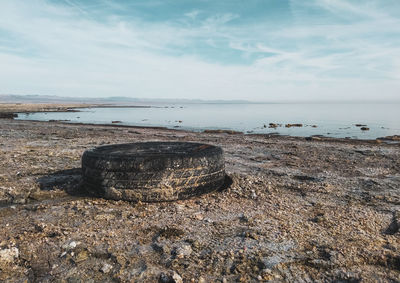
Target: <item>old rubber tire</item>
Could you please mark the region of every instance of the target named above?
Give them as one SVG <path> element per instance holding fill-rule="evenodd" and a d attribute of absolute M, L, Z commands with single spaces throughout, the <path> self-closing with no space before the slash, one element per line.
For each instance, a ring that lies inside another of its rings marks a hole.
<path fill-rule="evenodd" d="M 85 151 L 82 157 L 83 183 L 84 188 L 95 195 L 110 199 L 119 200 L 152 202 L 157 201 L 170 201 L 189 198 L 220 188 L 224 184 L 225 170 L 223 152 L 220 147 L 205 144 L 182 142 L 145 142 L 102 146 Z"/>

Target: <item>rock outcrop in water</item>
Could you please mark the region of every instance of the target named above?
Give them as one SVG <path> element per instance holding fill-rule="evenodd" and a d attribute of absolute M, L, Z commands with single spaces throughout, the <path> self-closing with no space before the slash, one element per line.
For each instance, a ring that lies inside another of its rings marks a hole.
<path fill-rule="evenodd" d="M 303 124 L 302 124 L 296 123 L 298 124 L 286 124 L 285 126 L 286 128 L 297 127 L 303 127 Z"/>

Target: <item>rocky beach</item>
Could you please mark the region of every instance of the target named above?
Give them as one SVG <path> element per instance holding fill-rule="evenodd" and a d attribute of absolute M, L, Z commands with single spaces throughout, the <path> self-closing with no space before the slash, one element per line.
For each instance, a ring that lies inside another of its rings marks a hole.
<path fill-rule="evenodd" d="M 397 282 L 400 277 L 400 143 L 386 141 L 396 139 L 359 140 L 318 137 L 305 138 L 274 135 L 247 135 L 235 132 L 213 131 L 198 133 L 172 129 L 131 127 L 115 125 L 91 125 L 13 120 L 9 113 L 73 109 L 83 105 L 12 105 L 2 104 L 0 110 L 4 117 L 0 123 L 0 281 L 11 282 L 291 282 Z M 151 203 L 114 201 L 90 197 L 81 186 L 81 155 L 87 149 L 100 145 L 141 141 L 189 141 L 206 143 L 221 146 L 225 154 L 227 179 L 224 186 L 217 191 L 185 201 Z"/>

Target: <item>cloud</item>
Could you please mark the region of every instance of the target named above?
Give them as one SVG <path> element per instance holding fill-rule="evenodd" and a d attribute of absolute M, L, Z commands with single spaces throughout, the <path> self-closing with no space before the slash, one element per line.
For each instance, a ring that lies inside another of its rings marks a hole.
<path fill-rule="evenodd" d="M 184 15 L 192 20 L 194 20 L 198 17 L 197 16 L 202 12 L 198 10 L 194 10 L 192 11 L 184 14 Z"/>
<path fill-rule="evenodd" d="M 76 9 L 81 13 L 86 16 L 88 16 L 88 12 L 72 0 L 62 0 L 66 3 L 72 7 Z"/>
<path fill-rule="evenodd" d="M 126 16 L 124 3 L 103 0 L 96 6 L 86 6 L 73 0 L 59 2 L 40 0 L 30 1 L 3 1 L 0 6 L 0 93 L 34 93 L 79 96 L 101 96 L 124 95 L 138 97 L 226 99 L 242 99 L 275 101 L 279 100 L 386 99 L 399 99 L 400 57 L 400 19 L 386 6 L 381 8 L 378 1 L 367 1 L 361 6 L 348 1 L 291 1 L 290 6 L 293 18 L 276 23 L 262 16 L 256 21 L 251 21 L 251 15 L 240 13 L 236 10 L 223 13 L 190 7 L 177 18 L 173 17 L 160 21 L 151 20 L 139 14 L 140 1 L 130 7 L 134 16 Z M 162 2 L 142 2 L 146 7 L 151 4 L 162 7 Z"/>

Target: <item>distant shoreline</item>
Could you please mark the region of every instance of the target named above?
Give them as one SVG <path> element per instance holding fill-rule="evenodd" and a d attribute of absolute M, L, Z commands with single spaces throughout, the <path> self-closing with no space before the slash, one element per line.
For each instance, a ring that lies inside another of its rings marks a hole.
<path fill-rule="evenodd" d="M 155 106 L 147 105 L 123 105 L 101 104 L 92 104 L 70 103 L 66 104 L 60 103 L 62 104 L 56 103 L 0 103 L 0 113 L 12 113 L 16 114 L 21 113 L 27 113 L 50 112 L 81 112 L 75 109 L 84 108 L 152 108 Z"/>
<path fill-rule="evenodd" d="M 175 131 L 197 133 L 223 133 L 231 135 L 262 136 L 266 136 L 271 137 L 275 136 L 284 137 L 290 137 L 303 139 L 307 139 L 315 141 L 330 141 L 347 142 L 349 141 L 373 143 L 398 144 L 400 143 L 400 136 L 394 135 L 396 136 L 377 137 L 376 139 L 370 139 L 348 138 L 330 137 L 323 135 L 314 135 L 306 137 L 276 133 L 246 133 L 239 131 L 223 129 L 207 129 L 207 128 L 197 131 L 186 128 L 175 128 L 160 126 L 146 126 L 121 124 L 121 121 L 117 121 L 110 123 L 93 123 L 75 122 L 63 120 L 52 120 L 48 121 L 34 120 L 21 120 L 22 121 L 27 121 L 49 123 L 57 123 L 73 125 L 86 125 L 112 127 L 146 129 L 158 129 Z M 82 112 L 78 108 L 165 108 L 148 105 L 120 105 L 98 104 L 40 104 L 0 103 L 0 118 L 8 118 L 1 116 L 5 114 L 12 114 L 12 115 L 47 112 Z"/>
<path fill-rule="evenodd" d="M 84 97 L 79 98 L 49 95 L 34 95 L 12 94 L 0 94 L 0 104 L 6 103 L 7 104 L 78 104 L 105 105 L 120 105 L 139 104 L 143 105 L 154 104 L 400 104 L 400 100 L 268 100 L 264 100 L 228 99 L 196 99 L 174 98 L 138 98 L 121 96 L 101 97 L 94 98 Z"/>

